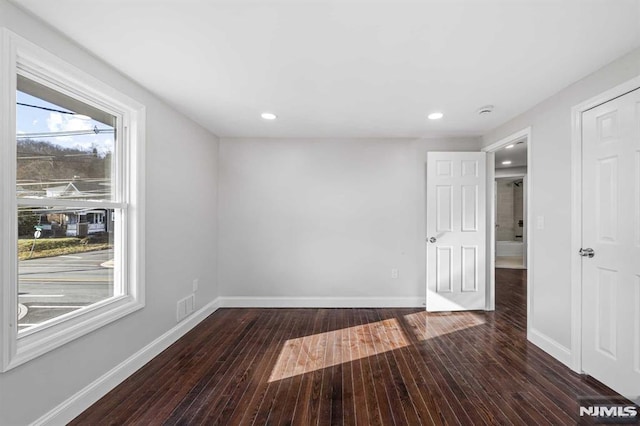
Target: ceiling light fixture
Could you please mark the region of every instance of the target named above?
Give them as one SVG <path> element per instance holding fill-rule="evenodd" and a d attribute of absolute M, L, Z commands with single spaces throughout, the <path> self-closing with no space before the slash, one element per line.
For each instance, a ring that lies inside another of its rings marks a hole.
<path fill-rule="evenodd" d="M 261 117 L 266 120 L 274 120 L 278 117 L 275 114 L 267 112 L 265 112 L 261 114 Z"/>
<path fill-rule="evenodd" d="M 509 160 L 505 161 L 504 162 L 503 160 L 502 165 L 510 165 L 512 162 Z"/>
<path fill-rule="evenodd" d="M 506 145 L 505 149 L 510 149 L 514 147 L 516 145 L 512 144 L 511 144 L 507 146 Z"/>
<path fill-rule="evenodd" d="M 438 120 L 442 118 L 443 118 L 443 113 L 441 112 L 435 112 L 428 115 L 428 119 L 433 120 Z"/>

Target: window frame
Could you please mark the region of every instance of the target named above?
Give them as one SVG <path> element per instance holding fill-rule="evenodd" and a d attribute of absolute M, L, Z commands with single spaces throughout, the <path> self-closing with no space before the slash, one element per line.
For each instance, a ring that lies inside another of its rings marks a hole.
<path fill-rule="evenodd" d="M 1 50 L 0 65 L 0 198 L 2 207 L 0 213 L 0 275 L 0 371 L 5 372 L 144 307 L 145 303 L 145 231 L 144 227 L 145 125 L 146 110 L 143 105 L 14 33 L 2 27 L 0 34 Z M 121 228 L 115 235 L 120 254 L 116 263 L 122 266 L 114 272 L 114 285 L 118 279 L 122 286 L 122 295 L 109 298 L 77 311 L 62 315 L 42 325 L 18 333 L 17 319 L 18 299 L 17 210 L 20 205 L 53 205 L 64 206 L 88 205 L 98 208 L 113 208 L 121 212 Z M 115 166 L 113 199 L 109 201 L 89 201 L 42 199 L 25 199 L 21 202 L 16 195 L 16 91 L 18 74 L 24 76 L 105 111 L 117 117 L 118 143 L 114 155 Z"/>

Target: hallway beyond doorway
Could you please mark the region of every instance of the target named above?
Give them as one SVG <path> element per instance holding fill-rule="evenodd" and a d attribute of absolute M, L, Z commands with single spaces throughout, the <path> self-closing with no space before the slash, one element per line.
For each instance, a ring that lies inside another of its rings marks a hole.
<path fill-rule="evenodd" d="M 496 256 L 495 266 L 496 268 L 517 269 L 527 269 L 523 264 L 523 258 L 520 256 Z"/>

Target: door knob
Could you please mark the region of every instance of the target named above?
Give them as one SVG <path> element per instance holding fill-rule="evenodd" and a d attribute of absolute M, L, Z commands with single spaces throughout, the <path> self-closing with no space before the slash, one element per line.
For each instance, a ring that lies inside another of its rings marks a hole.
<path fill-rule="evenodd" d="M 584 249 L 581 248 L 579 251 L 580 256 L 591 258 L 595 257 L 595 253 L 593 249 L 592 248 L 588 248 Z"/>
<path fill-rule="evenodd" d="M 431 237 L 427 240 L 431 243 L 434 243 L 438 240 L 434 237 Z"/>

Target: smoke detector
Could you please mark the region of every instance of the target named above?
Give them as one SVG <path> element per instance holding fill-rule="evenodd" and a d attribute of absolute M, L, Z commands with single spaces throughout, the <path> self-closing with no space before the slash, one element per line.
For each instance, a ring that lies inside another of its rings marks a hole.
<path fill-rule="evenodd" d="M 482 107 L 477 110 L 478 115 L 486 115 L 492 113 L 494 109 L 494 106 L 492 105 L 487 105 Z"/>

